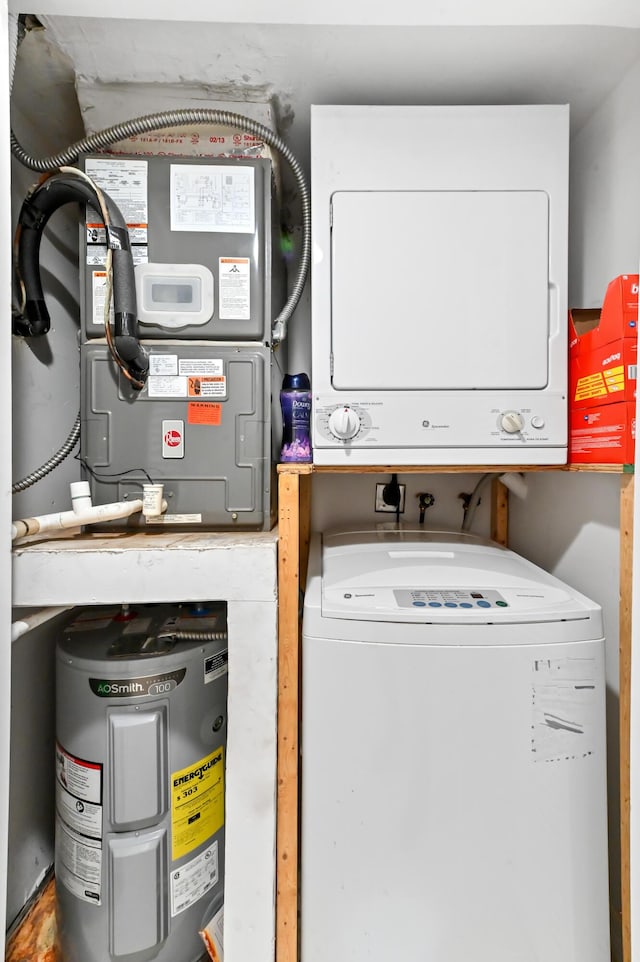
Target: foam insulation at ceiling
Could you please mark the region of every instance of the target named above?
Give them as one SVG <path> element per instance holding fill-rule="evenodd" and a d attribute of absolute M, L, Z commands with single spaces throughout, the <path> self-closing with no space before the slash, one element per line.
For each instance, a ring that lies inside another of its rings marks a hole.
<path fill-rule="evenodd" d="M 45 16 L 41 18 L 49 33 L 74 64 L 84 114 L 97 109 L 90 92 L 95 84 L 184 84 L 215 100 L 271 103 L 279 130 L 303 162 L 308 155 L 309 111 L 310 103 L 571 103 L 573 131 L 578 130 L 640 56 L 640 30 L 604 27 L 522 26 L 491 27 L 408 25 L 391 26 L 176 22 Z M 135 115 L 137 108 L 133 91 L 118 120 Z"/>

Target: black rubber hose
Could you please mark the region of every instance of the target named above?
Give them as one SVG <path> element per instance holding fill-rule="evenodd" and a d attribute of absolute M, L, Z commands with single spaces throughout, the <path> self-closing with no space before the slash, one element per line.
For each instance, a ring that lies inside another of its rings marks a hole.
<path fill-rule="evenodd" d="M 67 202 L 87 202 L 102 220 L 102 213 L 96 191 L 83 179 L 60 173 L 50 177 L 25 198 L 18 218 L 19 230 L 17 269 L 24 286 L 25 295 L 23 315 L 14 316 L 14 333 L 24 336 L 37 336 L 47 333 L 50 328 L 50 317 L 45 303 L 40 274 L 39 252 L 43 230 L 52 214 Z M 138 381 L 144 381 L 148 372 L 148 357 L 138 340 L 135 277 L 127 226 L 121 211 L 109 196 L 102 193 L 109 217 L 106 242 L 112 253 L 113 266 L 114 338 L 116 350 Z"/>

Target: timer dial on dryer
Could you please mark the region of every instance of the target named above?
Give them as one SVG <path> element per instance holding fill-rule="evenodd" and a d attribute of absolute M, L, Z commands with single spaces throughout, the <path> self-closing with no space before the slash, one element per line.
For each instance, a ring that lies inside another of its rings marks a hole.
<path fill-rule="evenodd" d="M 510 434 L 515 434 L 521 432 L 524 426 L 524 420 L 521 414 L 515 411 L 507 411 L 501 415 L 500 423 L 501 429 Z"/>
<path fill-rule="evenodd" d="M 342 406 L 332 411 L 329 416 L 328 423 L 329 430 L 337 439 L 344 440 L 352 439 L 359 431 L 361 424 L 360 417 L 353 409 L 348 406 Z"/>

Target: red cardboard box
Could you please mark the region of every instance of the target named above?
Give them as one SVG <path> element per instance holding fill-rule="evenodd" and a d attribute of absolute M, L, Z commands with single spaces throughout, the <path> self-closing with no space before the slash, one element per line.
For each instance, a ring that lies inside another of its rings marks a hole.
<path fill-rule="evenodd" d="M 577 408 L 600 406 L 607 403 L 634 400 L 636 396 L 637 370 L 637 340 L 625 338 L 613 342 L 576 357 L 570 360 L 569 381 L 571 406 Z"/>
<path fill-rule="evenodd" d="M 633 464 L 635 453 L 635 428 L 636 406 L 634 401 L 625 401 L 587 409 L 575 409 L 570 413 L 569 464 Z"/>
<path fill-rule="evenodd" d="M 601 308 L 593 308 L 585 309 L 571 308 L 568 313 L 569 339 L 569 356 L 571 361 L 582 353 L 582 346 L 586 341 L 586 334 L 592 331 L 599 323 L 601 315 Z"/>
<path fill-rule="evenodd" d="M 624 274 L 611 281 L 606 290 L 602 308 L 574 309 L 569 310 L 569 345 L 570 359 L 582 356 L 621 339 L 637 340 L 638 324 L 638 300 L 639 278 L 638 274 Z"/>
<path fill-rule="evenodd" d="M 607 288 L 601 309 L 570 310 L 569 315 L 569 385 L 570 409 L 598 408 L 605 404 L 634 400 L 636 396 L 639 275 L 624 274 L 612 280 Z"/>

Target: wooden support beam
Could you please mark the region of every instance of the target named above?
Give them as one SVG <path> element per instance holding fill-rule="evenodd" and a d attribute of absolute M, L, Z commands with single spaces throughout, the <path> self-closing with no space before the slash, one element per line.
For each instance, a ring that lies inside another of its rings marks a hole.
<path fill-rule="evenodd" d="M 506 486 L 497 477 L 492 480 L 491 503 L 490 536 L 492 540 L 506 547 L 508 546 L 508 524 L 509 492 Z"/>
<path fill-rule="evenodd" d="M 300 475 L 300 497 L 299 501 L 300 531 L 300 586 L 304 591 L 306 584 L 306 580 L 308 560 L 311 529 L 311 498 L 312 480 L 311 475 Z"/>
<path fill-rule="evenodd" d="M 297 962 L 298 928 L 297 912 L 299 843 L 298 789 L 299 733 L 299 681 L 300 657 L 298 603 L 300 580 L 300 476 L 296 473 L 283 472 L 279 474 L 279 538 L 278 561 L 279 594 L 278 617 L 278 744 L 277 781 L 276 905 L 276 962 Z"/>

